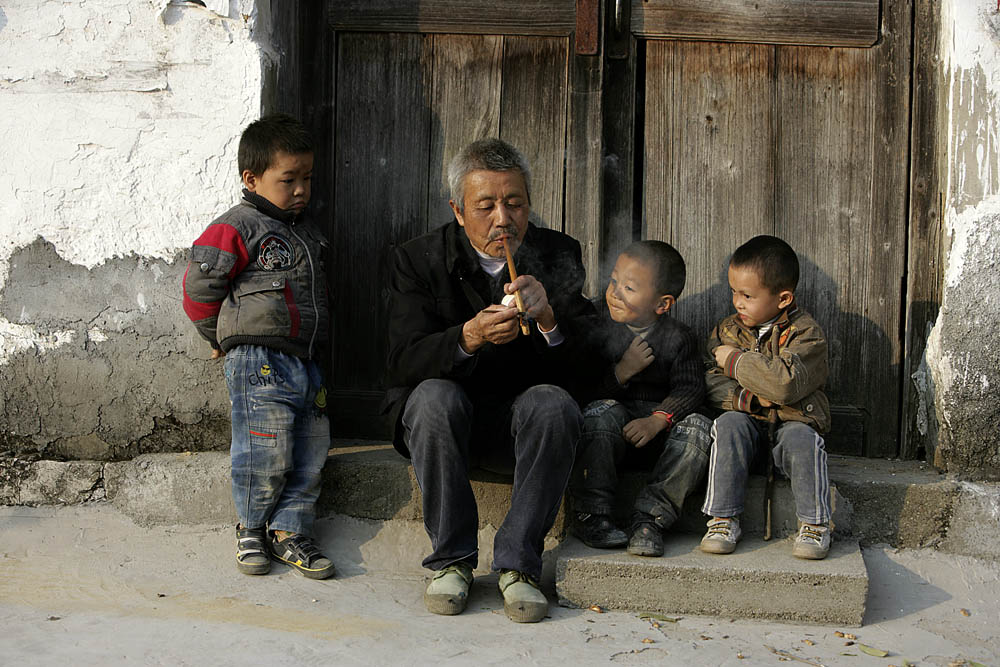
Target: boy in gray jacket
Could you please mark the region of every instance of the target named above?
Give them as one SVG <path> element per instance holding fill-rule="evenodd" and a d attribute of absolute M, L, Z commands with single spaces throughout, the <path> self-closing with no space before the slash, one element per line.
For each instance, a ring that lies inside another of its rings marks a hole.
<path fill-rule="evenodd" d="M 334 575 L 334 564 L 322 554 L 311 538 L 322 469 L 329 449 L 330 433 L 321 369 L 316 360 L 323 352 L 328 336 L 327 284 L 322 255 L 327 242 L 304 210 L 310 199 L 313 152 L 307 130 L 294 118 L 278 114 L 251 123 L 242 134 L 238 152 L 238 165 L 244 187 L 243 201 L 213 221 L 193 245 L 183 284 L 183 309 L 212 348 L 211 359 L 225 357 L 224 370 L 232 407 L 232 491 L 238 517 L 236 564 L 243 574 L 266 574 L 270 568 L 270 555 L 310 578 L 321 579 Z"/>

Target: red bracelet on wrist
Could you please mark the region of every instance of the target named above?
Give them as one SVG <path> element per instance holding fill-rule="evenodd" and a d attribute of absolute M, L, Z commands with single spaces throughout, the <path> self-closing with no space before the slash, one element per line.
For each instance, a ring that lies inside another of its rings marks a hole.
<path fill-rule="evenodd" d="M 667 422 L 668 427 L 672 427 L 674 424 L 674 419 L 673 415 L 664 411 L 659 410 L 651 412 L 652 414 L 663 419 Z"/>

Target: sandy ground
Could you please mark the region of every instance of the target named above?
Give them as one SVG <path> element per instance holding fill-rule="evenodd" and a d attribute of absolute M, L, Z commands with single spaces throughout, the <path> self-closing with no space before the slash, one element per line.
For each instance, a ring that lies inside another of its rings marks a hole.
<path fill-rule="evenodd" d="M 64 508 L 0 507 L 0 665 L 206 665 L 559 664 L 762 665 L 766 664 L 879 665 L 1000 665 L 1000 564 L 922 550 L 865 549 L 871 581 L 866 621 L 859 629 L 687 616 L 671 621 L 640 618 L 639 613 L 607 612 L 550 607 L 551 617 L 536 625 L 516 625 L 505 618 L 495 576 L 485 572 L 476 581 L 467 611 L 458 617 L 437 617 L 425 611 L 421 599 L 426 574 L 418 565 L 429 544 L 419 525 L 399 522 L 385 524 L 342 518 L 320 522 L 321 541 L 340 569 L 335 580 L 310 581 L 278 565 L 265 577 L 240 576 L 233 565 L 234 535 L 231 526 L 138 527 L 107 504 Z M 890 652 L 887 658 L 868 656 L 835 631 L 857 634 L 857 641 Z M 767 647 L 795 656 L 783 659 Z"/>

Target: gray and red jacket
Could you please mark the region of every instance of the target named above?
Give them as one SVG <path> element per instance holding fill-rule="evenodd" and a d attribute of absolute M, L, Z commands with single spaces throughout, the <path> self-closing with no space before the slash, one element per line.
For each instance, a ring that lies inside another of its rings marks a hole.
<path fill-rule="evenodd" d="M 830 403 L 822 390 L 829 372 L 827 344 L 823 330 L 810 315 L 793 303 L 782 313 L 768 333 L 758 341 L 756 330 L 743 325 L 736 314 L 728 316 L 717 325 L 708 338 L 706 352 L 708 402 L 715 408 L 746 412 L 758 419 L 766 420 L 770 409 L 760 406 L 759 397 L 775 403 L 780 421 L 796 421 L 808 424 L 821 434 L 829 430 L 831 423 Z M 730 354 L 723 367 L 717 366 L 713 351 L 721 345 L 730 345 L 740 350 Z"/>
<path fill-rule="evenodd" d="M 322 254 L 328 242 L 312 220 L 282 211 L 260 196 L 244 190 L 244 200 L 212 222 L 193 245 L 183 283 L 183 308 L 201 335 L 215 348 L 227 351 L 240 344 L 261 345 L 303 358 L 313 358 L 323 354 L 329 326 L 328 293 Z"/>

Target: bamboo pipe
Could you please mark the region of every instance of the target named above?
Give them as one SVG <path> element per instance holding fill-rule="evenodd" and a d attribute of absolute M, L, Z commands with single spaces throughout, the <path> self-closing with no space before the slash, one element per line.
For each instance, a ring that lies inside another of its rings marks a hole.
<path fill-rule="evenodd" d="M 514 293 L 515 300 L 518 311 L 521 331 L 524 335 L 530 335 L 530 331 L 529 326 L 526 320 L 526 314 L 520 290 L 516 290 Z M 510 248 L 507 243 L 507 239 L 503 237 L 502 242 L 505 252 L 511 282 L 513 282 L 518 278 Z"/>

